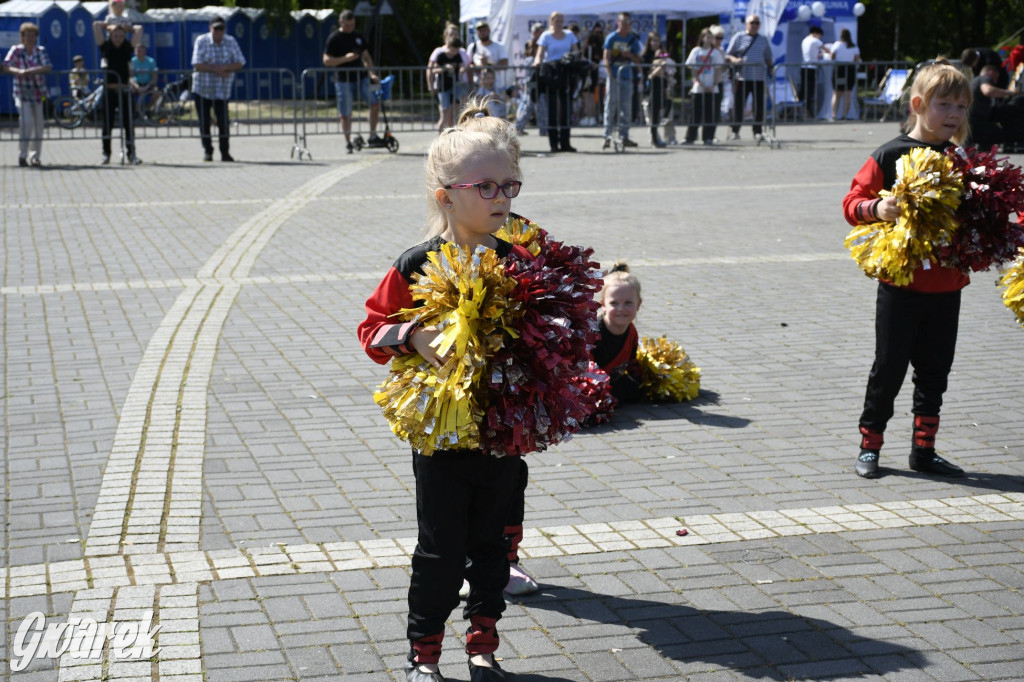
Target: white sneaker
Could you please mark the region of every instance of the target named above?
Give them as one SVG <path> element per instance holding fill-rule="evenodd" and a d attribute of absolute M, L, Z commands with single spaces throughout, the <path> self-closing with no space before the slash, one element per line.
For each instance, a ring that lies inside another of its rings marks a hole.
<path fill-rule="evenodd" d="M 539 590 L 539 584 L 518 564 L 512 563 L 510 566 L 510 576 L 509 581 L 504 591 L 509 595 L 516 596 L 531 594 Z"/>
<path fill-rule="evenodd" d="M 470 586 L 467 580 L 464 580 L 461 587 L 459 591 L 459 595 L 460 599 L 467 599 L 470 591 Z"/>

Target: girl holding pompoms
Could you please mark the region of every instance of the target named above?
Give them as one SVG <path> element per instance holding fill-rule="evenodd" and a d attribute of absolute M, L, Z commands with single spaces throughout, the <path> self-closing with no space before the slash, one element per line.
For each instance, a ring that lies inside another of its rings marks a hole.
<path fill-rule="evenodd" d="M 883 274 L 878 285 L 875 328 L 875 359 L 868 378 L 864 407 L 860 420 L 861 447 L 854 471 L 860 476 L 873 479 L 879 475 L 879 458 L 886 426 L 894 412 L 894 402 L 909 366 L 913 366 L 913 442 L 908 462 L 912 470 L 944 476 L 963 476 L 963 470 L 935 453 L 935 438 L 939 423 L 939 413 L 955 351 L 962 288 L 969 284 L 969 277 L 959 269 L 943 266 L 935 258 L 926 258 L 905 278 L 891 284 Z M 971 99 L 970 85 L 962 73 L 947 63 L 938 62 L 920 69 L 910 90 L 908 132 L 878 147 L 854 178 L 849 192 L 843 200 L 844 215 L 851 225 L 901 220 L 901 198 L 895 195 L 880 197 L 882 191 L 893 187 L 898 178 L 897 168 L 921 159 L 930 150 L 942 155 L 953 142 L 962 143 L 968 132 L 967 113 Z M 946 209 L 938 205 L 934 214 L 937 221 Z M 937 161 L 934 177 L 942 176 L 941 161 Z M 916 219 L 927 221 L 930 217 L 925 213 Z"/>
<path fill-rule="evenodd" d="M 463 615 L 471 622 L 465 639 L 472 682 L 498 682 L 507 679 L 493 656 L 499 644 L 496 625 L 506 607 L 502 593 L 510 574 L 504 535 L 505 515 L 515 495 L 521 462 L 518 456 L 495 456 L 481 451 L 479 441 L 460 438 L 448 448 L 413 449 L 418 527 L 418 542 L 412 558 L 407 636 L 411 643 L 406 672 L 408 682 L 443 682 L 438 666 L 446 620 L 459 601 L 459 590 L 464 574 L 472 585 Z M 381 364 L 414 352 L 439 369 L 457 352 L 455 346 L 442 353 L 445 344 L 432 343 L 444 331 L 436 327 L 395 321 L 394 314 L 416 307 L 409 288 L 429 264 L 428 254 L 437 255 L 447 243 L 470 248 L 482 259 L 491 251 L 502 259 L 516 250 L 529 259 L 524 249 L 492 236 L 506 221 L 512 200 L 522 187 L 516 129 L 505 121 L 487 116 L 485 108 L 471 102 L 455 127 L 444 131 L 432 144 L 427 156 L 428 240 L 402 253 L 366 303 L 367 319 L 359 325 L 359 337 L 367 354 Z"/>

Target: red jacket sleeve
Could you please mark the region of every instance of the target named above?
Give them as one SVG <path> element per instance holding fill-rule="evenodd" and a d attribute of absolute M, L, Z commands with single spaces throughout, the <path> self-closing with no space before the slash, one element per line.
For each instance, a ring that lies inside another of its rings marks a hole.
<path fill-rule="evenodd" d="M 380 364 L 385 364 L 396 355 L 413 352 L 407 340 L 417 325 L 413 323 L 397 323 L 391 316 L 404 308 L 412 307 L 413 303 L 409 290 L 409 284 L 397 269 L 392 267 L 365 303 L 367 317 L 358 327 L 358 335 L 362 346 L 371 359 Z"/>
<path fill-rule="evenodd" d="M 878 221 L 877 206 L 880 200 L 879 193 L 883 188 L 883 174 L 874 158 L 869 158 L 854 177 L 849 191 L 843 200 L 843 208 L 844 216 L 851 225 L 856 225 Z"/>

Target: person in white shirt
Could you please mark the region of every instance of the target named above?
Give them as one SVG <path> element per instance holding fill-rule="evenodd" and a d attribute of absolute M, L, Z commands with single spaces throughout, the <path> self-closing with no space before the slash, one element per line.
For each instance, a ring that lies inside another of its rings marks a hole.
<path fill-rule="evenodd" d="M 807 36 L 803 40 L 801 45 L 803 62 L 801 72 L 800 96 L 804 104 L 808 117 L 813 120 L 817 118 L 820 107 L 817 94 L 818 82 L 817 78 L 820 68 L 820 62 L 824 56 L 830 54 L 830 50 L 824 46 L 822 39 L 823 31 L 820 26 L 812 25 Z"/>
<path fill-rule="evenodd" d="M 849 29 L 844 28 L 841 32 L 839 41 L 833 44 L 831 51 L 832 60 L 837 63 L 833 71 L 833 82 L 832 115 L 831 120 L 846 118 L 850 107 L 852 90 L 856 87 L 856 63 L 861 62 L 860 50 L 854 44 Z"/>
<path fill-rule="evenodd" d="M 706 28 L 700 33 L 698 46 L 694 47 L 685 62 L 693 76 L 689 90 L 692 95 L 692 118 L 685 137 L 685 144 L 693 144 L 697 138 L 698 128 L 702 128 L 702 140 L 705 145 L 713 145 L 718 117 L 718 89 L 726 74 L 724 53 L 717 46 L 715 37 L 710 28 Z"/>
<path fill-rule="evenodd" d="M 504 89 L 509 61 L 506 48 L 502 45 L 491 40 L 490 36 L 491 30 L 486 20 L 482 20 L 476 23 L 476 32 L 477 40 L 469 45 L 467 52 L 475 70 L 491 69 L 495 73 L 495 88 L 500 91 Z"/>

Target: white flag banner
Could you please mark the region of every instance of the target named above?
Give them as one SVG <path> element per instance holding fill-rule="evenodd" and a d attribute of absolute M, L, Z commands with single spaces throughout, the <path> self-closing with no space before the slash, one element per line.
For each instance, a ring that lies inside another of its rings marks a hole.
<path fill-rule="evenodd" d="M 505 47 L 507 53 L 511 53 L 512 47 L 513 24 L 516 10 L 517 0 L 493 0 L 491 7 L 491 11 L 488 17 L 488 21 L 491 31 L 491 40 Z"/>
<path fill-rule="evenodd" d="M 755 14 L 761 18 L 760 34 L 770 41 L 774 35 L 779 23 L 781 16 L 785 9 L 787 4 L 786 0 L 749 0 L 747 7 L 747 16 Z"/>

